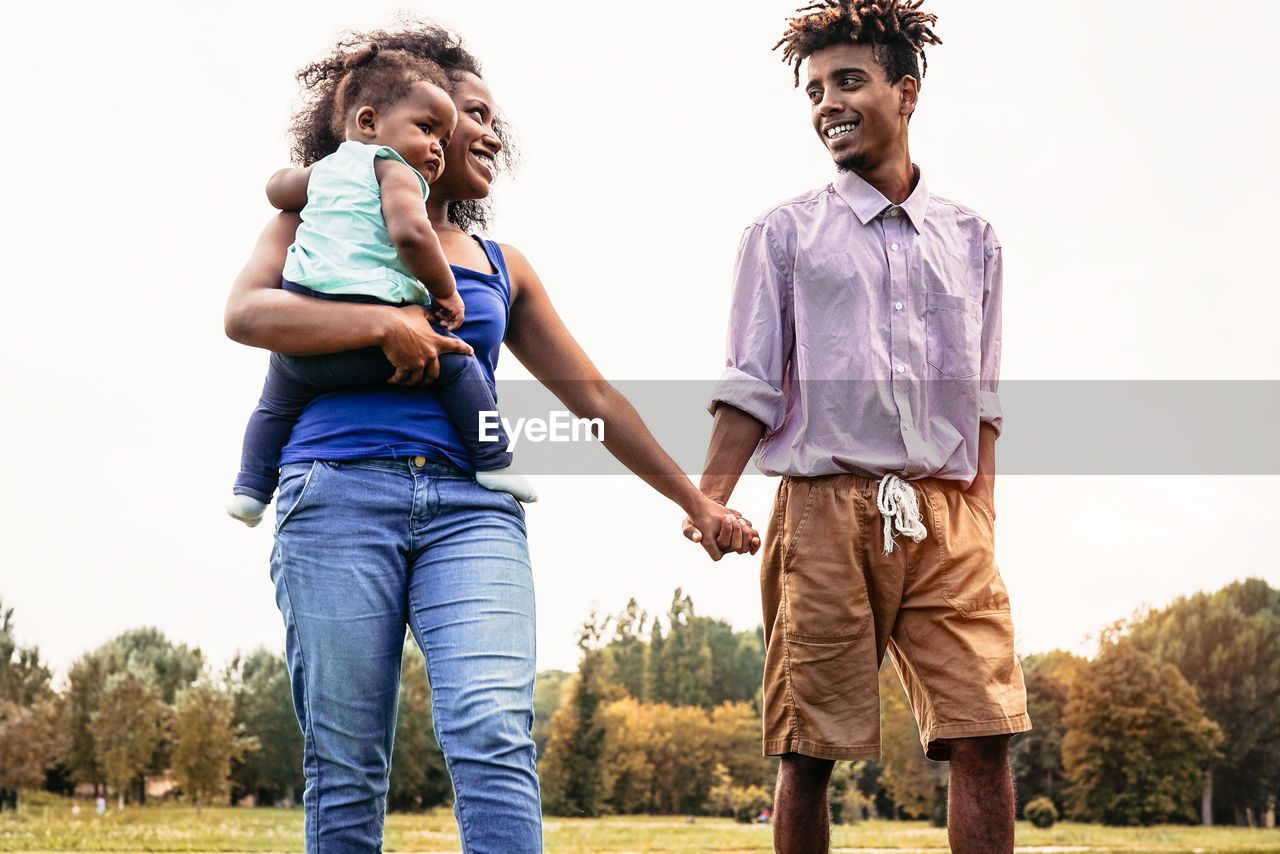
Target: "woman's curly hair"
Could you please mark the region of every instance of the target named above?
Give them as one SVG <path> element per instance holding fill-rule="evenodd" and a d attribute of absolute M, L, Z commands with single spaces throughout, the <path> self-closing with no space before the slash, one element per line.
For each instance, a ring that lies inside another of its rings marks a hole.
<path fill-rule="evenodd" d="M 381 51 L 402 51 L 439 65 L 450 82 L 460 82 L 468 73 L 482 78 L 482 68 L 478 59 L 463 47 L 460 37 L 448 29 L 428 22 L 408 20 L 395 30 L 377 29 L 365 32 L 349 32 L 342 34 L 328 55 L 302 68 L 296 75 L 302 90 L 303 101 L 290 123 L 291 153 L 294 161 L 305 166 L 313 163 L 336 150 L 343 140 L 335 109 L 339 87 L 348 70 L 347 65 L 352 55 L 371 48 Z M 486 229 L 492 218 L 492 205 L 488 199 L 450 202 L 448 219 L 465 231 Z M 509 171 L 516 161 L 510 128 L 498 117 L 494 117 L 493 134 L 503 143 L 495 164 L 500 171 Z"/>
<path fill-rule="evenodd" d="M 920 82 L 927 68 L 924 46 L 942 44 L 931 28 L 937 19 L 935 15 L 920 11 L 923 0 L 819 0 L 796 10 L 796 16 L 788 20 L 788 30 L 773 48 L 783 48 L 783 61 L 793 65 L 795 84 L 799 86 L 800 68 L 803 61 L 817 51 L 836 43 L 870 44 L 892 85 L 908 75 Z"/>

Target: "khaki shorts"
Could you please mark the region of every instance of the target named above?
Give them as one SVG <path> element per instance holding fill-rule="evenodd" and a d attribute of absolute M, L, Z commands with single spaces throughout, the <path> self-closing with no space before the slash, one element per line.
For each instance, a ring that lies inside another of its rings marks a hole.
<path fill-rule="evenodd" d="M 993 516 L 981 502 L 966 495 L 956 482 L 929 480 L 913 481 L 928 534 L 918 545 L 900 533 L 893 553 L 883 555 L 883 520 L 876 507 L 877 481 L 851 474 L 810 478 L 786 477 L 780 485 L 764 548 L 761 581 L 766 646 L 763 745 L 765 755 L 792 753 L 837 760 L 876 759 L 880 754 L 880 713 L 877 672 L 887 648 L 891 654 L 915 714 L 929 759 L 949 759 L 948 739 L 1016 733 L 1030 729 L 1022 672 L 1014 650 L 1009 598 L 993 558 Z"/>

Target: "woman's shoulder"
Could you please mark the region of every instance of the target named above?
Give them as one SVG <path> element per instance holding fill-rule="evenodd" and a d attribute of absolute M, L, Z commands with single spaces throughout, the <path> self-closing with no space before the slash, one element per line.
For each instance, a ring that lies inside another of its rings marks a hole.
<path fill-rule="evenodd" d="M 486 241 L 496 248 L 504 260 L 512 290 L 512 298 L 516 297 L 522 285 L 527 285 L 534 279 L 532 266 L 524 254 L 518 249 L 512 245 L 495 241 Z"/>

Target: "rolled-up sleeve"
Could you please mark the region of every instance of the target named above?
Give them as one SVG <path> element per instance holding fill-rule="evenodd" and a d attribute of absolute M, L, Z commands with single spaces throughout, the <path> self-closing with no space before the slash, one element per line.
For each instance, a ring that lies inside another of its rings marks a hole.
<path fill-rule="evenodd" d="M 741 410 L 763 423 L 769 433 L 775 431 L 783 424 L 786 410 L 783 381 L 794 343 L 791 267 L 767 223 L 755 223 L 743 235 L 735 265 L 734 286 L 728 325 L 726 365 L 708 407 L 712 413 L 720 402 Z"/>
<path fill-rule="evenodd" d="M 1003 283 L 1002 248 L 993 231 L 988 226 L 984 241 L 984 257 L 983 322 L 982 326 L 979 403 L 980 422 L 992 424 L 998 434 L 1002 431 L 1003 423 L 1002 405 L 998 394 L 1001 354 L 1001 329 L 1002 311 L 1001 307 Z"/>

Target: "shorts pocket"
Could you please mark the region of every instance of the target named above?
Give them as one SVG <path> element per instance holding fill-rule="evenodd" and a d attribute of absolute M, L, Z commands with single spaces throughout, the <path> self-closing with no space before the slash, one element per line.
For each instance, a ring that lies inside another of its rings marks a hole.
<path fill-rule="evenodd" d="M 981 502 L 970 499 L 959 489 L 947 495 L 929 497 L 929 504 L 934 523 L 933 531 L 938 543 L 943 599 L 963 617 L 970 618 L 1010 614 L 1010 602 L 1008 592 L 995 562 L 991 520 L 981 508 Z"/>
<path fill-rule="evenodd" d="M 961 296 L 935 292 L 926 292 L 926 353 L 928 364 L 948 379 L 962 379 L 978 375 L 980 368 L 982 309 L 980 304 Z"/>
<path fill-rule="evenodd" d="M 791 538 L 783 565 L 783 588 L 787 641 L 809 644 L 838 644 L 857 639 L 865 633 L 871 614 L 866 584 L 858 554 L 860 539 L 857 528 L 859 514 L 849 512 L 849 504 L 837 498 L 836 490 L 810 488 L 800 523 Z"/>
<path fill-rule="evenodd" d="M 962 493 L 966 502 L 978 508 L 980 512 L 986 516 L 988 522 L 994 525 L 995 518 L 994 511 L 982 500 L 974 496 L 967 492 Z"/>

